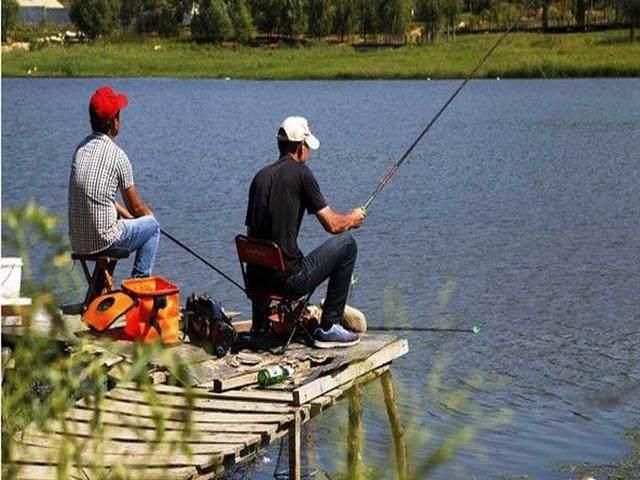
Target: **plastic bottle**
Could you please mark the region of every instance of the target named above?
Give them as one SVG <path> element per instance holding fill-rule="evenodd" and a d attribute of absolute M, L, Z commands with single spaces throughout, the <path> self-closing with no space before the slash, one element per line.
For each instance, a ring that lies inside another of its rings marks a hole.
<path fill-rule="evenodd" d="M 275 365 L 265 368 L 258 371 L 258 383 L 262 388 L 272 385 L 284 382 L 287 378 L 291 377 L 294 373 L 293 367 L 288 366 Z"/>

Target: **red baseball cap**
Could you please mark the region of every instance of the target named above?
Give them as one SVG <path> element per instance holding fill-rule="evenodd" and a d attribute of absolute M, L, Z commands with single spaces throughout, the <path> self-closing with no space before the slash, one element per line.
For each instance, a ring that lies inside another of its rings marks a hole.
<path fill-rule="evenodd" d="M 95 91 L 90 100 L 89 110 L 97 117 L 101 120 L 109 120 L 114 118 L 120 110 L 128 105 L 128 100 L 126 95 L 122 93 L 118 93 L 114 92 L 110 85 L 106 85 Z"/>

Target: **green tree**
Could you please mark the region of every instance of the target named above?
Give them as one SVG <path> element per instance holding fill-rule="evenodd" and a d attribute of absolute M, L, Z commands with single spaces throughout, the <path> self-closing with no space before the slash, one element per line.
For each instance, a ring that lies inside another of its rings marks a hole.
<path fill-rule="evenodd" d="M 443 14 L 440 0 L 417 0 L 415 15 L 416 19 L 424 24 L 423 37 L 426 36 L 429 41 L 435 41 L 438 36 L 443 19 Z"/>
<path fill-rule="evenodd" d="M 90 38 L 94 39 L 102 35 L 106 35 L 112 33 L 116 28 L 120 20 L 120 0 L 72 0 L 70 6 L 69 14 L 72 22 L 83 32 Z"/>
<path fill-rule="evenodd" d="M 160 11 L 159 18 L 158 33 L 164 37 L 177 37 L 180 31 L 181 19 L 177 14 L 175 9 L 168 5 L 165 5 Z"/>
<path fill-rule="evenodd" d="M 491 5 L 489 12 L 490 23 L 500 30 L 504 30 L 510 27 L 514 23 L 516 22 L 519 17 L 521 12 L 517 6 L 505 0 L 500 0 Z"/>
<path fill-rule="evenodd" d="M 306 0 L 281 0 L 282 6 L 280 10 L 280 17 L 278 29 L 281 34 L 292 38 L 303 33 L 306 29 L 307 25 L 307 19 L 305 10 L 306 4 Z"/>
<path fill-rule="evenodd" d="M 366 41 L 368 34 L 379 32 L 381 30 L 379 13 L 381 9 L 381 4 L 386 0 L 358 0 L 359 2 L 358 10 L 360 29 L 363 40 Z"/>
<path fill-rule="evenodd" d="M 640 27 L 640 0 L 622 0 L 621 5 L 623 14 L 629 23 L 630 31 L 630 41 L 635 41 L 635 29 Z"/>
<path fill-rule="evenodd" d="M 336 6 L 332 0 L 308 0 L 307 13 L 308 11 L 308 32 L 315 37 L 320 38 L 325 36 L 331 33 L 334 22 L 336 11 Z M 337 4 L 342 3 L 338 1 Z"/>
<path fill-rule="evenodd" d="M 333 31 L 336 34 L 340 36 L 340 41 L 344 43 L 345 36 L 351 34 L 355 29 L 357 22 L 357 13 L 355 0 L 338 0 L 335 6 L 334 24 Z"/>
<path fill-rule="evenodd" d="M 221 42 L 231 39 L 234 35 L 234 31 L 232 22 L 228 12 L 227 6 L 223 0 L 205 0 L 199 6 L 199 12 L 192 18 L 191 29 L 193 38 L 198 41 Z"/>
<path fill-rule="evenodd" d="M 389 35 L 399 36 L 403 35 L 407 32 L 411 18 L 411 12 L 412 2 L 409 0 L 389 0 L 380 3 L 379 17 L 381 21 L 380 25 L 383 32 Z"/>
<path fill-rule="evenodd" d="M 18 16 L 19 10 L 19 5 L 17 0 L 2 0 L 1 9 L 1 17 L 2 41 L 6 42 L 7 38 L 7 34 L 15 25 Z"/>
<path fill-rule="evenodd" d="M 586 13 L 587 9 L 586 0 L 575 0 L 575 18 L 576 24 L 578 29 L 583 31 L 586 30 Z"/>
<path fill-rule="evenodd" d="M 143 0 L 122 0 L 120 10 L 120 21 L 122 29 L 125 30 L 131 25 L 133 21 L 140 17 L 143 11 Z"/>
<path fill-rule="evenodd" d="M 447 37 L 452 36 L 455 40 L 455 33 L 457 25 L 458 16 L 459 16 L 462 10 L 462 0 L 444 0 L 442 3 L 442 9 L 445 20 L 446 18 L 446 23 Z"/>
<path fill-rule="evenodd" d="M 282 0 L 248 0 L 250 1 L 249 5 L 257 30 L 269 36 L 276 32 L 278 28 L 282 6 Z"/>
<path fill-rule="evenodd" d="M 250 11 L 245 0 L 228 0 L 227 8 L 235 33 L 235 38 L 238 42 L 247 43 L 254 36 L 254 26 Z"/>

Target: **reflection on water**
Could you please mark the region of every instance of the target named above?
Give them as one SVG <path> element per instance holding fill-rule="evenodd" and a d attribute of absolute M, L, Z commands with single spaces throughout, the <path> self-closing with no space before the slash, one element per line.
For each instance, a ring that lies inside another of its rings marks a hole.
<path fill-rule="evenodd" d="M 480 427 L 505 408 L 511 412 L 511 422 L 480 430 L 477 438 L 432 478 L 488 478 L 502 474 L 562 479 L 554 466 L 567 462 L 610 462 L 623 455 L 625 447 L 618 433 L 640 415 L 637 393 L 605 407 L 598 399 L 640 383 L 638 293 L 640 174 L 637 161 L 640 148 L 640 80 L 574 80 L 570 81 L 471 81 L 371 207 L 364 227 L 356 233 L 359 246 L 358 283 L 351 302 L 365 311 L 371 324 L 401 323 L 416 326 L 483 327 L 480 335 L 429 332 L 408 334 L 411 352 L 394 365 L 394 375 L 401 385 L 400 403 L 405 417 L 429 430 L 432 439 L 424 454 L 461 425 Z M 322 144 L 310 163 L 330 204 L 342 210 L 363 204 L 379 179 L 457 86 L 457 82 L 262 82 L 118 79 L 109 82 L 130 94 L 119 142 L 132 160 L 136 185 L 166 230 L 236 278 L 240 276 L 233 245 L 234 235 L 242 231 L 248 185 L 256 169 L 275 158 L 275 133 L 280 121 L 289 114 L 307 115 Z M 66 80 L 2 79 L 2 202 L 6 206 L 33 198 L 65 217 L 66 190 L 71 154 L 88 129 L 87 100 L 101 79 Z M 183 294 L 206 291 L 231 308 L 250 311 L 244 295 L 174 245 L 162 242 L 156 272 L 180 284 Z M 377 384 L 369 387 L 365 396 L 366 462 L 385 466 L 388 452 L 386 413 L 376 408 Z M 344 436 L 333 433 L 346 423 L 346 406 L 337 406 L 319 422 L 319 465 L 331 465 L 344 455 Z M 443 361 L 442 389 L 465 390 L 478 373 L 483 382 L 474 387 L 466 410 L 452 410 L 428 390 L 429 372 Z M 326 235 L 310 217 L 303 223 L 302 246 L 307 252 Z M 262 465 L 254 476 L 269 479 L 274 465 Z"/>

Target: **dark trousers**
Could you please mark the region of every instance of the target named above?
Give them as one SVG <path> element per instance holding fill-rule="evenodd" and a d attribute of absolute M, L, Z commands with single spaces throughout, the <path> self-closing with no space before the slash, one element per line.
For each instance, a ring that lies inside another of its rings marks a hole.
<path fill-rule="evenodd" d="M 285 284 L 285 294 L 293 296 L 303 296 L 314 290 L 325 280 L 329 279 L 320 326 L 326 331 L 335 323 L 339 323 L 342 319 L 350 287 L 351 278 L 357 255 L 357 244 L 351 234 L 345 233 L 330 238 L 304 258 L 300 269 L 297 273 L 287 278 Z M 266 306 L 254 303 L 253 308 L 253 319 L 265 319 Z M 266 325 L 266 320 L 254 322 L 254 328 Z"/>

